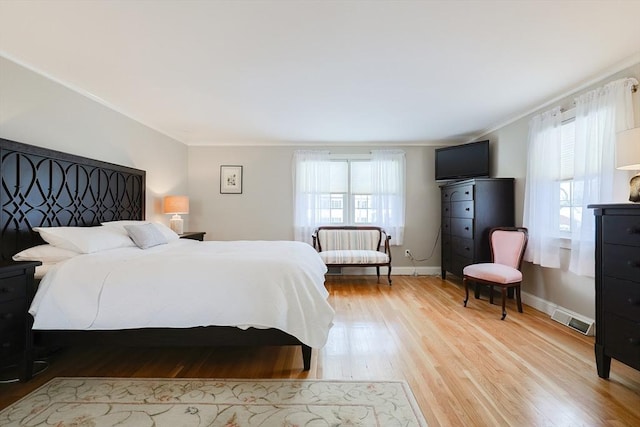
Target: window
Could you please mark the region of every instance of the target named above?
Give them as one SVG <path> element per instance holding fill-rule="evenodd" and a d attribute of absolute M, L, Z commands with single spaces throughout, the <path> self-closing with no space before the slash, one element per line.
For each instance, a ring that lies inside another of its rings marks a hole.
<path fill-rule="evenodd" d="M 372 193 L 371 160 L 348 159 L 331 159 L 330 168 L 331 183 L 330 188 L 330 193 L 323 196 L 323 208 L 321 212 L 321 221 L 328 224 L 341 225 L 351 224 L 356 225 L 372 224 L 374 220 L 372 205 Z"/>
<path fill-rule="evenodd" d="M 393 244 L 401 245 L 403 240 L 405 197 L 404 187 L 405 173 L 405 154 L 399 150 L 373 150 L 371 156 L 353 155 L 330 156 L 328 152 L 299 151 L 294 154 L 294 163 L 295 173 L 294 232 L 296 240 L 306 241 L 316 227 L 322 225 L 362 225 L 371 224 L 382 226 L 394 239 Z"/>
<path fill-rule="evenodd" d="M 574 159 L 575 137 L 575 109 L 566 111 L 562 116 L 561 135 L 560 164 L 559 195 L 560 199 L 559 226 L 559 230 L 561 237 L 570 238 L 572 224 L 579 225 L 582 217 L 582 203 L 576 196 L 582 193 L 575 188 L 576 184 L 574 180 Z"/>

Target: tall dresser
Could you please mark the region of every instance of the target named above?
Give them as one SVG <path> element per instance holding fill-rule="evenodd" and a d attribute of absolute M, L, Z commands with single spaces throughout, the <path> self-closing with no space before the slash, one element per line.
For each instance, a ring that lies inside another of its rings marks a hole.
<path fill-rule="evenodd" d="M 441 185 L 441 224 L 442 230 L 441 259 L 442 279 L 446 278 L 447 271 L 462 278 L 462 270 L 467 265 L 480 262 L 487 262 L 491 260 L 491 255 L 488 235 L 491 228 L 501 226 L 514 226 L 514 178 L 478 178 L 454 182 Z"/>
<path fill-rule="evenodd" d="M 609 378 L 611 357 L 634 368 L 640 370 L 640 204 L 624 204 L 590 205 L 594 210 L 596 221 L 596 252 L 595 263 L 596 332 L 595 353 L 598 375 L 603 378 Z"/>

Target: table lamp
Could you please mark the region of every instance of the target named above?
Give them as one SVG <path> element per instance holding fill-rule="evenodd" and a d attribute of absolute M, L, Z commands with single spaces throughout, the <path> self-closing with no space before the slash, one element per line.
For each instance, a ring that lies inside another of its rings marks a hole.
<path fill-rule="evenodd" d="M 187 196 L 180 196 L 172 195 L 164 197 L 164 214 L 173 214 L 173 216 L 170 220 L 170 228 L 178 234 L 183 234 L 183 220 L 180 216 L 180 214 L 189 214 L 189 200 Z"/>
<path fill-rule="evenodd" d="M 640 127 L 637 127 L 617 133 L 616 150 L 616 168 L 622 170 L 640 170 Z M 640 202 L 640 173 L 632 177 L 630 181 L 630 192 L 629 201 L 634 202 Z"/>

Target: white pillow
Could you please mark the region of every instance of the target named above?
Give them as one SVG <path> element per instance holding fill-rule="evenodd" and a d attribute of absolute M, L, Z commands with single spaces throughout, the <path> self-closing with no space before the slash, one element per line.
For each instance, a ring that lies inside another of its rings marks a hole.
<path fill-rule="evenodd" d="M 56 264 L 54 263 L 45 263 L 35 268 L 34 279 L 38 279 L 38 280 L 42 279 L 47 272 L 51 268 Z"/>
<path fill-rule="evenodd" d="M 159 229 L 151 223 L 145 223 L 147 224 L 125 225 L 124 227 L 128 233 L 129 236 L 139 248 L 144 249 L 168 243 L 167 240 Z"/>
<path fill-rule="evenodd" d="M 133 225 L 152 224 L 163 234 L 168 243 L 180 239 L 179 235 L 165 225 L 157 222 L 153 223 L 149 221 L 123 220 L 114 221 L 102 223 L 103 226 L 108 227 L 119 228 L 123 234 L 129 235 L 124 227 L 127 225 Z"/>
<path fill-rule="evenodd" d="M 79 252 L 74 251 L 54 246 L 50 244 L 43 244 L 23 250 L 12 257 L 14 261 L 40 261 L 43 263 L 53 263 L 63 261 L 71 258 L 80 254 Z"/>
<path fill-rule="evenodd" d="M 48 243 L 57 247 L 83 253 L 92 253 L 110 249 L 136 246 L 129 237 L 107 227 L 97 226 L 95 227 L 34 227 L 33 230 L 38 232 L 43 239 Z"/>

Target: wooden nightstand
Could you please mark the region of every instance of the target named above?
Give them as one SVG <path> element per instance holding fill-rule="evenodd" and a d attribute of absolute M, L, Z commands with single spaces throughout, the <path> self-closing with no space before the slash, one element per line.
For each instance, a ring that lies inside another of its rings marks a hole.
<path fill-rule="evenodd" d="M 179 235 L 181 237 L 179 238 L 188 239 L 202 241 L 204 240 L 204 236 L 207 232 L 191 232 L 187 231 Z"/>
<path fill-rule="evenodd" d="M 31 326 L 27 312 L 35 292 L 34 276 L 35 268 L 42 263 L 38 261 L 17 262 L 13 261 L 0 261 L 0 372 L 0 382 L 11 382 L 31 376 L 26 372 L 22 364 L 31 353 L 31 342 L 27 343 L 28 330 Z"/>

